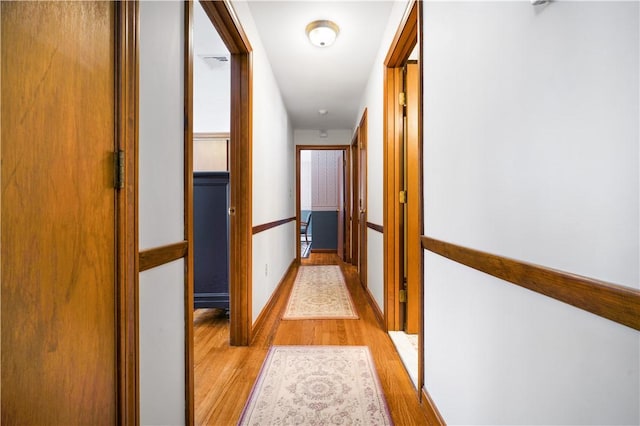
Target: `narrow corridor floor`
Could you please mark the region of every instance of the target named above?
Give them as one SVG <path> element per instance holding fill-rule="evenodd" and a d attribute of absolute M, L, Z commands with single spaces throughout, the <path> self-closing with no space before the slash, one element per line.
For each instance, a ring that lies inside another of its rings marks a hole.
<path fill-rule="evenodd" d="M 229 347 L 229 320 L 222 314 L 205 310 L 194 315 L 195 416 L 197 425 L 235 425 L 237 422 L 264 360 L 271 345 L 326 345 L 369 346 L 391 415 L 396 425 L 422 425 L 427 423 L 418 401 L 416 391 L 388 335 L 383 331 L 369 303 L 353 266 L 344 264 L 334 255 L 312 254 L 309 259 L 304 259 L 302 264 L 337 264 L 341 266 L 347 285 L 360 316 L 357 320 L 334 319 L 321 320 L 282 321 L 281 318 L 293 284 L 297 268 L 286 278 L 274 307 L 266 316 L 263 326 L 258 330 L 250 347 Z"/>

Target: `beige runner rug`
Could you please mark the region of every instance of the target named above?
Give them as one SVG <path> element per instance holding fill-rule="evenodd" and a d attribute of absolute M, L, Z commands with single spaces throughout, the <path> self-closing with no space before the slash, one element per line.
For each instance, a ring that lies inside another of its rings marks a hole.
<path fill-rule="evenodd" d="M 240 418 L 239 425 L 345 425 L 393 425 L 369 349 L 365 346 L 273 346 L 269 351 Z"/>
<path fill-rule="evenodd" d="M 338 265 L 324 265 L 320 266 L 300 266 L 283 319 L 288 320 L 311 319 L 357 319 L 358 316 L 345 283 L 344 277 Z"/>

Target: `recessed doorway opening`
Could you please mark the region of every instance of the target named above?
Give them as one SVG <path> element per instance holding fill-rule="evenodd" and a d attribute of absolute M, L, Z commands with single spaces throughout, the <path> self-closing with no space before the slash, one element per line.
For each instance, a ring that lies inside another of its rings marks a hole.
<path fill-rule="evenodd" d="M 296 153 L 297 170 L 296 175 L 297 213 L 299 234 L 297 241 L 297 259 L 308 257 L 311 252 L 318 253 L 336 253 L 341 260 L 345 261 L 350 244 L 347 240 L 348 220 L 350 213 L 347 201 L 350 193 L 349 174 L 349 146 L 297 146 Z"/>

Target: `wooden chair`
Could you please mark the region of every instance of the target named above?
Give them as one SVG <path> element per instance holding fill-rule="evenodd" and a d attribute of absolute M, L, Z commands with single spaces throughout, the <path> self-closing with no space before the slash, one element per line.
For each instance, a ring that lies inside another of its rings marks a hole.
<path fill-rule="evenodd" d="M 309 227 L 311 223 L 312 216 L 312 212 L 308 212 L 306 216 L 302 222 L 301 220 L 300 227 L 300 235 L 304 235 L 306 244 L 309 244 L 308 235 Z"/>

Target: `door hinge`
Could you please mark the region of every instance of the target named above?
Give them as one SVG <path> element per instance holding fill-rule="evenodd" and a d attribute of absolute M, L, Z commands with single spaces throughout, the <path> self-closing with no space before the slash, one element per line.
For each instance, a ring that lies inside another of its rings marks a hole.
<path fill-rule="evenodd" d="M 124 151 L 120 150 L 114 152 L 114 186 L 116 189 L 120 189 L 124 188 L 125 172 L 125 158 Z"/>
<path fill-rule="evenodd" d="M 402 204 L 406 204 L 407 202 L 407 192 L 405 191 L 400 191 L 399 194 L 399 202 Z"/>
<path fill-rule="evenodd" d="M 405 92 L 400 92 L 399 95 L 398 102 L 399 100 L 399 105 L 404 106 L 406 106 L 406 96 Z"/>
<path fill-rule="evenodd" d="M 407 301 L 407 290 L 403 290 L 405 289 L 399 291 L 399 302 L 404 303 L 408 302 Z"/>

